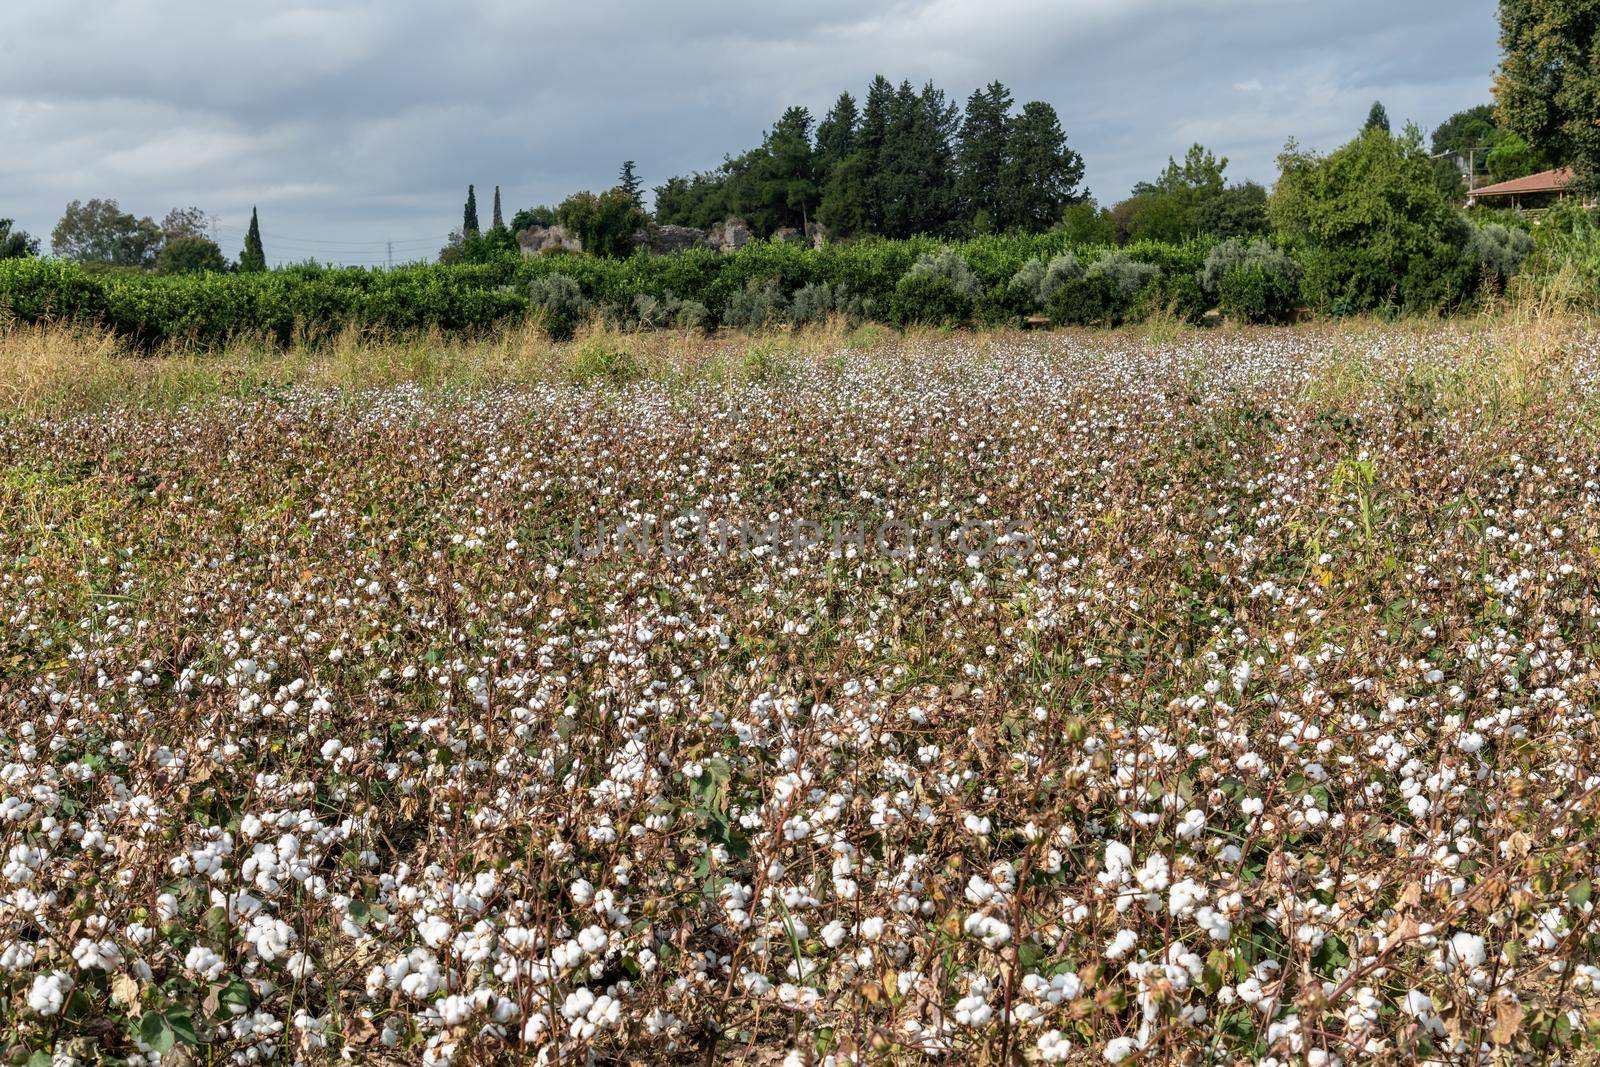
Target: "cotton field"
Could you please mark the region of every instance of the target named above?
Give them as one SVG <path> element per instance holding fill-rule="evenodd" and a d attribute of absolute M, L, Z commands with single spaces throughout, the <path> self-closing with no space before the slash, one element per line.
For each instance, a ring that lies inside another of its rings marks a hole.
<path fill-rule="evenodd" d="M 1595 820 L 1599 817 L 1600 335 L 1466 326 L 929 338 L 877 348 L 780 355 L 724 380 L 488 389 L 269 392 L 253 399 L 0 420 L 0 1027 L 12 1062 L 767 1063 L 1227 1063 L 1292 1064 L 1589 1062 L 1600 1036 Z"/>

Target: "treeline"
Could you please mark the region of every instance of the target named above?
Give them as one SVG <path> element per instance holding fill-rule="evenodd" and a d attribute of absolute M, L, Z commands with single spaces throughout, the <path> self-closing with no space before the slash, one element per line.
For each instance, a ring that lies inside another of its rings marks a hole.
<path fill-rule="evenodd" d="M 777 239 L 752 242 L 732 253 L 695 248 L 675 255 L 611 258 L 571 253 L 381 270 L 294 267 L 264 272 L 176 276 L 94 271 L 60 260 L 16 259 L 0 262 L 0 304 L 25 321 L 61 319 L 98 323 L 142 344 L 215 344 L 239 337 L 315 340 L 354 326 L 384 330 L 477 330 L 533 319 L 558 338 L 595 319 L 621 329 L 734 327 L 744 329 L 819 322 L 829 317 L 894 324 L 1014 326 L 1036 315 L 1054 324 L 1110 325 L 1157 313 L 1199 323 L 1213 310 L 1241 322 L 1283 322 L 1306 311 L 1330 315 L 1450 311 L 1506 291 L 1531 262 L 1538 277 L 1562 279 L 1563 291 L 1592 309 L 1600 302 L 1600 226 L 1594 213 L 1573 207 L 1549 213 L 1533 232 L 1517 216 L 1471 221 L 1453 207 L 1435 183 L 1432 164 L 1414 128 L 1399 136 L 1371 127 L 1333 154 L 1286 151 L 1279 181 L 1265 208 L 1271 236 L 1084 243 L 1060 227 L 1036 234 L 992 234 L 961 240 L 868 238 L 821 247 Z"/>
<path fill-rule="evenodd" d="M 660 224 L 709 228 L 732 216 L 743 219 L 759 237 L 820 222 L 831 237 L 963 236 L 1005 231 L 1040 232 L 1057 225 L 1066 206 L 1082 199 L 1083 159 L 1071 148 L 1054 107 L 1035 100 L 1016 110 L 1011 92 L 998 80 L 970 94 L 963 110 L 930 82 L 918 90 L 907 80 L 896 86 L 879 74 L 860 101 L 845 91 L 819 123 L 805 107 L 789 107 L 755 148 L 730 158 L 713 170 L 671 179 L 655 188 L 655 220 Z"/>

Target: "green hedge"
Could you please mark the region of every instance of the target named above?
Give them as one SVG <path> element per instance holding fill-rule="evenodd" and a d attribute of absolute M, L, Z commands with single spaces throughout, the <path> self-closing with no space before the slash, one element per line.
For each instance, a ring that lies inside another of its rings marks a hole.
<path fill-rule="evenodd" d="M 990 325 L 1015 318 L 1020 309 L 1006 289 L 1018 269 L 1031 258 L 1049 259 L 1070 247 L 1063 234 L 989 236 L 950 245 L 928 237 L 901 241 L 871 240 L 816 249 L 797 243 L 754 242 L 729 255 L 708 250 L 611 260 L 567 253 L 528 258 L 511 255 L 489 263 L 408 266 L 388 270 L 297 266 L 260 273 L 162 276 L 122 272 L 97 273 L 58 259 L 0 261 L 0 304 L 22 320 L 65 319 L 102 324 L 143 346 L 182 341 L 208 346 L 238 337 L 322 339 L 349 325 L 399 331 L 437 329 L 449 332 L 480 330 L 527 315 L 531 282 L 544 275 L 561 274 L 574 279 L 592 310 L 624 321 L 640 295 L 702 304 L 714 323 L 747 299 L 739 294 L 774 289 L 786 302 L 806 286 L 828 286 L 842 308 L 874 309 L 910 321 L 924 318 L 908 307 L 901 281 L 920 256 L 950 247 L 959 253 L 984 288 L 972 305 Z M 1204 262 L 1208 246 L 1139 242 L 1124 249 L 1133 259 L 1160 267 L 1163 279 L 1189 279 Z M 1089 263 L 1107 250 L 1079 248 L 1078 255 Z M 942 307 L 934 318 L 948 322 L 950 309 Z"/>

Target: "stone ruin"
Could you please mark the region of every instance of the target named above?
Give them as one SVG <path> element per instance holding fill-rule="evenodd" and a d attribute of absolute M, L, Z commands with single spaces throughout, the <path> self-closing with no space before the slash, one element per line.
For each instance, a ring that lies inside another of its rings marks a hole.
<path fill-rule="evenodd" d="M 517 233 L 516 238 L 523 256 L 534 256 L 557 250 L 576 252 L 582 252 L 582 242 L 558 223 L 548 227 L 536 225 L 531 226 Z"/>
<path fill-rule="evenodd" d="M 634 235 L 634 244 L 654 254 L 672 254 L 695 248 L 706 248 L 729 253 L 748 243 L 754 236 L 750 226 L 742 219 L 730 217 L 707 231 L 693 227 L 673 225 L 653 226 Z M 558 224 L 547 227 L 534 225 L 517 233 L 517 240 L 523 256 L 534 256 L 557 250 L 582 252 L 581 240 Z M 818 249 L 827 241 L 827 230 L 819 223 L 810 223 L 804 235 L 794 228 L 780 228 L 773 236 L 779 240 L 796 242 L 809 239 Z"/>

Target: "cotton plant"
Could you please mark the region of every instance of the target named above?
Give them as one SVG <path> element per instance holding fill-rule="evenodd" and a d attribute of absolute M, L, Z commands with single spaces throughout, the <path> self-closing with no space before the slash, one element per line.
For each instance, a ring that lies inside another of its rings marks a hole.
<path fill-rule="evenodd" d="M 1523 411 L 1504 388 L 1474 396 L 1461 368 L 1486 357 L 1483 334 L 1443 327 L 1340 335 L 1217 331 L 1179 337 L 924 339 L 897 350 L 787 354 L 784 374 L 721 381 L 264 395 L 175 410 L 116 405 L 68 418 L 0 420 L 0 606 L 8 625 L 0 662 L 0 951 L 13 1045 L 76 1057 L 90 1038 L 110 1056 L 151 1063 L 175 1050 L 228 1062 L 669 1062 L 758 1052 L 779 1063 L 953 1062 L 1137 1063 L 1217 1056 L 1276 1063 L 1583 1061 L 1600 984 L 1588 840 L 1595 788 L 1594 538 L 1600 447 L 1578 428 L 1599 386 L 1600 344 L 1580 329 L 1559 346 L 1564 388 Z M 931 523 L 917 554 L 887 555 L 872 536 L 750 549 L 578 553 L 574 523 L 672 523 L 690 511 L 757 527 L 798 518 Z M 968 518 L 1023 519 L 1030 535 L 1016 552 L 956 548 L 953 529 Z"/>

